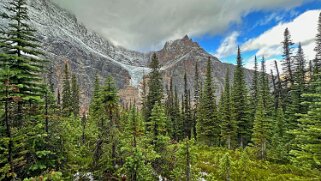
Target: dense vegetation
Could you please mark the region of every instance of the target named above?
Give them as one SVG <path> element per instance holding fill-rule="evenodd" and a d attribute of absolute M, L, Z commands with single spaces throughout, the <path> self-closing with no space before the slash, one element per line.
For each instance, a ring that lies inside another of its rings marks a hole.
<path fill-rule="evenodd" d="M 200 75 L 196 61 L 195 70 L 194 93 L 188 89 L 186 72 L 184 78 L 185 82 L 184 91 L 181 96 L 171 81 L 167 91 L 163 90 L 163 82 L 157 55 L 153 54 L 150 65 L 152 71 L 148 76 L 149 80 L 144 79 L 143 102 L 142 108 L 138 110 L 134 99 L 131 105 L 122 106 L 112 77 L 107 77 L 102 85 L 102 80 L 96 76 L 89 110 L 81 110 L 80 91 L 77 78 L 70 70 L 68 63 L 64 65 L 62 90 L 54 91 L 53 78 L 46 72 L 48 61 L 42 59 L 44 54 L 35 35 L 35 31 L 28 24 L 28 11 L 25 0 L 12 0 L 6 8 L 8 13 L 0 16 L 10 21 L 9 28 L 1 30 L 0 49 L 0 98 L 1 102 L 0 119 L 0 180 L 88 180 L 92 178 L 99 180 L 157 180 L 161 177 L 173 180 L 250 180 L 321 180 L 321 41 L 321 13 L 319 18 L 318 31 L 316 38 L 316 58 L 308 62 L 305 58 L 301 44 L 297 44 L 297 53 L 293 52 L 294 45 L 291 40 L 290 32 L 287 28 L 284 33 L 283 48 L 283 72 L 281 76 L 276 63 L 276 75 L 267 75 L 263 56 L 261 62 L 261 70 L 258 70 L 258 62 L 256 56 L 252 83 L 249 87 L 245 81 L 241 50 L 237 49 L 237 63 L 233 78 L 227 70 L 224 90 L 218 101 L 215 95 L 216 89 L 212 79 L 212 67 L 210 57 L 207 63 L 206 75 L 204 79 Z"/>

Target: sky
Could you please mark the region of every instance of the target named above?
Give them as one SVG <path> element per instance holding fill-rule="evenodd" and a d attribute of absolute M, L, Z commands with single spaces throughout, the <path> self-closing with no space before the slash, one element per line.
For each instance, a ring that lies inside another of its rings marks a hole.
<path fill-rule="evenodd" d="M 174 40 L 182 37 L 186 34 L 202 46 L 206 50 L 224 62 L 235 63 L 237 46 L 240 46 L 245 68 L 253 68 L 254 60 L 254 55 L 258 56 L 259 61 L 264 55 L 268 69 L 272 69 L 274 60 L 281 60 L 282 49 L 281 45 L 284 29 L 288 27 L 293 40 L 296 45 L 301 42 L 306 58 L 310 60 L 314 58 L 314 38 L 317 32 L 317 25 L 318 17 L 321 11 L 321 0 L 134 0 L 52 0 L 59 5 L 75 14 L 79 21 L 91 29 L 97 32 L 115 44 L 130 49 L 144 52 L 157 50 L 161 49 L 166 41 Z"/>

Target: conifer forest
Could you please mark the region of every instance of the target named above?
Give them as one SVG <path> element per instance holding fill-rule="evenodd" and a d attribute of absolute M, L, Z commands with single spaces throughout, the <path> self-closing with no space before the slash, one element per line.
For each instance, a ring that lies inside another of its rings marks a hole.
<path fill-rule="evenodd" d="M 236 48 L 235 68 L 227 70 L 224 80 L 223 90 L 217 95 L 218 89 L 213 77 L 213 59 L 208 57 L 205 72 L 201 72 L 198 61 L 193 62 L 193 72 L 184 72 L 184 89 L 180 92 L 170 76 L 169 82 L 163 79 L 159 58 L 156 53 L 151 54 L 149 64 L 150 71 L 143 76 L 142 102 L 132 99 L 128 104 L 121 104 L 118 86 L 113 76 L 102 77 L 97 75 L 92 81 L 90 101 L 87 110 L 83 108 L 81 81 L 72 70 L 67 60 L 61 67 L 61 89 L 57 89 L 50 76 L 50 59 L 45 58 L 46 52 L 29 21 L 29 9 L 26 0 L 10 0 L 0 18 L 9 22 L 8 27 L 0 30 L 0 176 L 0 180 L 47 181 L 75 180 L 138 181 L 170 180 L 177 181 L 213 181 L 217 180 L 234 181 L 256 181 L 321 180 L 321 13 L 319 19 L 311 20 L 319 24 L 315 38 L 315 58 L 310 60 L 306 58 L 300 42 L 292 42 L 291 29 L 285 28 L 283 36 L 279 41 L 282 46 L 282 61 L 275 61 L 274 70 L 268 72 L 264 56 L 255 57 L 255 64 L 251 71 L 251 84 L 246 83 L 244 65 L 241 47 Z M 193 75 L 194 80 L 188 83 L 188 77 Z"/>

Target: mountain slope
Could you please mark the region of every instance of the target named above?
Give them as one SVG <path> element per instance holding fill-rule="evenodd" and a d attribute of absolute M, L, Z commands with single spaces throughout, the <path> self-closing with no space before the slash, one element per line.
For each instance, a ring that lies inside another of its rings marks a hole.
<path fill-rule="evenodd" d="M 147 67 L 151 53 L 144 53 L 128 50 L 124 48 L 116 46 L 98 34 L 89 30 L 83 25 L 77 21 L 76 17 L 67 11 L 61 8 L 49 0 L 29 0 L 29 13 L 31 21 L 31 25 L 37 30 L 37 35 L 41 42 L 43 48 L 46 53 L 46 57 L 51 63 L 49 71 L 54 83 L 56 90 L 61 89 L 62 79 L 63 79 L 62 70 L 64 62 L 68 62 L 72 70 L 76 75 L 81 85 L 82 94 L 82 98 L 84 105 L 88 105 L 92 90 L 94 77 L 96 73 L 102 78 L 109 76 L 113 76 L 119 89 L 125 88 L 125 96 L 136 97 L 139 99 L 139 95 L 130 95 L 126 95 L 126 86 L 131 85 L 139 88 L 144 75 L 151 70 Z M 200 67 L 200 71 L 204 76 L 206 60 L 210 57 L 213 61 L 213 75 L 218 89 L 217 93 L 219 94 L 223 86 L 223 78 L 228 66 L 233 73 L 234 67 L 233 65 L 221 63 L 217 58 L 209 54 L 196 43 L 191 40 L 187 35 L 184 38 L 166 43 L 162 49 L 156 52 L 160 60 L 164 77 L 165 84 L 169 82 L 169 78 L 173 76 L 175 84 L 181 93 L 183 89 L 183 75 L 185 70 L 187 70 L 189 86 L 193 92 L 194 69 L 195 63 L 198 60 Z M 3 6 L 10 0 L 0 0 L 0 11 L 4 11 Z M 0 27 L 5 28 L 7 24 L 4 20 L 0 20 Z M 251 78 L 251 72 L 246 70 L 247 80 L 249 82 Z M 139 94 L 140 91 L 134 91 L 135 94 Z"/>

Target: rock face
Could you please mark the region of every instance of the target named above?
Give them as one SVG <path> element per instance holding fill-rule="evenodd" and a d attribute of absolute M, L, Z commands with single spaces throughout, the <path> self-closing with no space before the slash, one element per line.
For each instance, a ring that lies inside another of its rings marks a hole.
<path fill-rule="evenodd" d="M 194 89 L 195 71 L 195 67 L 196 63 L 198 63 L 200 78 L 204 80 L 206 71 L 206 67 L 208 58 L 210 58 L 212 62 L 212 72 L 213 80 L 217 89 L 216 94 L 219 98 L 223 89 L 225 76 L 228 69 L 230 70 L 230 76 L 232 80 L 235 67 L 234 65 L 220 62 L 217 58 L 211 55 L 198 45 L 198 43 L 194 42 L 186 35 L 181 39 L 166 43 L 163 49 L 157 52 L 159 58 L 162 65 L 162 69 L 164 76 L 165 83 L 169 83 L 171 76 L 173 79 L 173 83 L 181 93 L 183 93 L 184 85 L 183 79 L 185 71 L 187 74 L 187 82 L 192 96 Z M 252 77 L 252 71 L 245 69 L 246 82 L 250 85 Z"/>
<path fill-rule="evenodd" d="M 121 91 L 120 96 L 123 100 L 124 104 L 133 98 L 139 98 L 140 89 L 143 76 L 148 74 L 150 70 L 147 65 L 148 65 L 151 53 L 144 53 L 128 50 L 124 48 L 116 46 L 98 34 L 89 30 L 83 25 L 78 22 L 75 16 L 55 4 L 49 0 L 29 0 L 29 10 L 30 22 L 33 28 L 37 29 L 37 36 L 41 42 L 43 49 L 46 53 L 46 57 L 50 62 L 49 74 L 53 76 L 53 82 L 56 90 L 61 89 L 63 74 L 62 75 L 64 62 L 70 65 L 72 73 L 76 74 L 81 87 L 82 102 L 86 109 L 90 99 L 93 86 L 94 75 L 97 74 L 103 79 L 108 76 L 114 77 L 116 84 Z M 187 35 L 181 39 L 165 43 L 164 48 L 156 52 L 159 58 L 166 85 L 171 77 L 173 77 L 174 83 L 182 93 L 183 87 L 183 77 L 185 70 L 188 74 L 189 88 L 193 91 L 194 69 L 195 63 L 199 62 L 200 71 L 203 76 L 205 74 L 206 60 L 210 57 L 213 62 L 213 76 L 218 89 L 217 94 L 219 95 L 222 89 L 226 70 L 229 66 L 232 77 L 234 69 L 234 65 L 222 63 L 216 58 L 212 56 L 199 46 L 197 42 L 193 42 Z M 4 11 L 3 5 L 9 2 L 9 0 L 0 0 L 0 12 Z M 0 28 L 6 28 L 8 23 L 0 18 Z M 246 69 L 246 81 L 250 82 L 252 73 Z"/>

